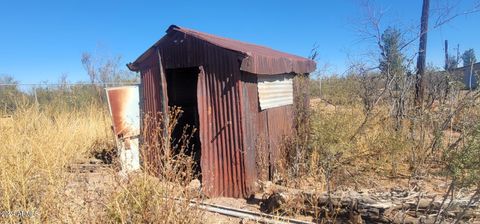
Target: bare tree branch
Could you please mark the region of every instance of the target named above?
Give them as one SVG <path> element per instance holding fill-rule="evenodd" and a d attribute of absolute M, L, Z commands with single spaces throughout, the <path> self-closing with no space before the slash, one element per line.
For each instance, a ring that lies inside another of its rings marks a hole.
<path fill-rule="evenodd" d="M 462 11 L 463 12 L 454 13 L 452 16 L 452 11 L 457 7 L 459 6 L 455 5 L 447 5 L 441 10 L 441 14 L 437 17 L 434 25 L 433 28 L 437 28 L 447 23 L 460 16 L 465 15 L 471 14 L 475 13 L 480 12 L 480 1 L 477 1 L 470 9 Z"/>

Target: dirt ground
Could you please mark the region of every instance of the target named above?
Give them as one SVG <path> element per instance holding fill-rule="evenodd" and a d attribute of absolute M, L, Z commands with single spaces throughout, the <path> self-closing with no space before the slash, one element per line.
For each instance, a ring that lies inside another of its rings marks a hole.
<path fill-rule="evenodd" d="M 105 164 L 100 160 L 92 159 L 79 164 L 73 164 L 70 168 L 69 181 L 66 187 L 65 196 L 65 214 L 72 214 L 65 221 L 70 223 L 100 222 L 99 217 L 102 217 L 105 213 L 105 206 L 107 202 L 109 193 L 111 193 L 118 185 L 118 178 L 111 166 Z"/>
<path fill-rule="evenodd" d="M 104 164 L 101 160 L 92 159 L 79 164 L 75 164 L 70 167 L 70 173 L 69 182 L 66 187 L 65 196 L 65 214 L 71 214 L 63 221 L 76 223 L 93 222 L 101 222 L 100 217 L 105 217 L 108 195 L 118 187 L 121 180 L 111 165 Z M 393 179 L 387 178 L 371 177 L 371 181 L 375 183 L 374 185 L 358 187 L 351 187 L 345 186 L 334 193 L 341 198 L 358 197 L 366 196 L 367 200 L 374 200 L 369 203 L 391 203 L 397 200 L 405 200 L 400 203 L 409 203 L 416 198 L 421 196 L 433 200 L 438 200 L 442 198 L 448 187 L 447 180 L 434 177 L 429 177 L 422 180 L 411 181 L 406 178 L 397 178 Z M 288 195 L 301 189 L 295 189 L 292 191 L 282 189 L 274 184 L 270 183 L 262 187 L 262 192 L 257 193 L 254 198 L 246 199 L 222 198 L 224 197 L 206 199 L 202 202 L 256 212 L 262 212 L 262 208 L 261 204 L 266 202 L 267 197 L 279 192 Z M 203 218 L 205 223 L 256 223 L 250 220 L 245 220 L 209 212 L 205 212 Z M 313 222 L 314 221 L 312 215 L 303 215 L 297 213 L 290 218 Z M 469 196 L 469 192 L 456 192 L 457 196 L 466 200 Z M 316 180 L 305 180 L 305 184 L 300 191 L 304 192 L 309 192 L 308 182 Z"/>
<path fill-rule="evenodd" d="M 103 221 L 99 218 L 104 217 L 106 211 L 106 207 L 110 193 L 120 186 L 121 179 L 111 165 L 103 164 L 100 160 L 92 159 L 83 163 L 71 165 L 70 169 L 69 182 L 66 187 L 65 194 L 65 201 L 64 208 L 65 214 L 72 214 L 65 217 L 65 222 L 72 223 L 99 222 Z M 259 194 L 253 199 L 248 200 L 244 199 L 227 198 L 223 197 L 206 199 L 203 202 L 210 204 L 225 206 L 233 208 L 257 212 L 261 212 L 260 207 L 260 200 L 263 194 Z M 205 212 L 203 216 L 204 223 L 233 224 L 234 223 L 256 223 L 250 220 L 244 220 L 240 218 L 231 217 L 211 212 Z M 309 220 L 308 217 L 303 217 L 303 220 Z"/>

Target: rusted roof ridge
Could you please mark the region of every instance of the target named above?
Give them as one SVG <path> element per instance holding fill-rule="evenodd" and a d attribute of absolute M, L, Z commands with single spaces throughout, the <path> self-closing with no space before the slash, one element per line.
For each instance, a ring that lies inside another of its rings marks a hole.
<path fill-rule="evenodd" d="M 158 46 L 165 40 L 167 36 L 166 35 L 156 42 L 149 48 L 143 53 L 133 62 L 128 63 L 126 66 L 132 71 L 138 71 L 141 69 L 137 66 L 151 55 L 157 47 Z"/>
<path fill-rule="evenodd" d="M 177 25 L 171 25 L 167 31 L 174 30 L 182 32 L 203 40 L 220 47 L 246 54 L 246 55 L 250 56 L 254 53 L 261 53 L 272 52 L 276 55 L 282 55 L 289 56 L 285 58 L 295 58 L 299 60 L 309 60 L 309 59 L 299 56 L 283 52 L 267 47 L 255 44 L 245 42 L 229 38 L 222 37 L 190 29 L 176 26 Z M 276 56 L 269 54 L 262 54 L 262 56 L 276 58 Z M 228 43 L 223 45 L 221 42 Z"/>
<path fill-rule="evenodd" d="M 166 31 L 167 35 L 158 41 L 132 63 L 127 65 L 130 70 L 134 71 L 138 71 L 140 66 L 146 58 L 148 58 L 157 47 L 162 47 L 162 43 L 174 32 L 178 32 L 205 42 L 217 47 L 242 54 L 241 62 L 240 70 L 256 74 L 263 74 L 268 75 L 290 73 L 295 73 L 300 74 L 313 72 L 316 68 L 316 63 L 309 59 L 295 55 L 278 51 L 270 48 L 240 41 L 228 38 L 221 37 L 174 25 L 171 25 Z"/>
<path fill-rule="evenodd" d="M 316 69 L 316 64 L 312 60 L 295 55 L 275 50 L 274 49 L 258 45 L 218 36 L 172 25 L 167 29 L 167 33 L 173 31 L 177 31 L 212 44 L 225 49 L 242 53 L 247 56 L 243 60 L 240 68 L 241 70 L 251 72 L 257 74 L 269 74 L 292 73 L 290 72 L 299 73 L 310 73 Z"/>

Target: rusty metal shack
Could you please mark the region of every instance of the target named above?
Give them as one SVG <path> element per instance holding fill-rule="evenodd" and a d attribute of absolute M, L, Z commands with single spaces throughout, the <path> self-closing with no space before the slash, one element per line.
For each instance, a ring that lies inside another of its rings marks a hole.
<path fill-rule="evenodd" d="M 265 47 L 213 35 L 172 25 L 167 30 L 164 36 L 133 62 L 127 65 L 131 71 L 140 72 L 141 80 L 141 88 L 142 114 L 164 112 L 168 106 L 181 106 L 184 111 L 182 121 L 198 127 L 198 142 L 196 148 L 199 154 L 199 162 L 201 169 L 201 180 L 203 189 L 208 196 L 248 197 L 254 189 L 254 184 L 262 171 L 268 173 L 270 179 L 278 157 L 281 140 L 293 132 L 294 118 L 295 95 L 301 94 L 294 89 L 297 75 L 307 75 L 317 69 L 314 61 L 301 57 L 281 52 Z M 259 158 L 266 158 L 267 171 L 259 165 Z"/>

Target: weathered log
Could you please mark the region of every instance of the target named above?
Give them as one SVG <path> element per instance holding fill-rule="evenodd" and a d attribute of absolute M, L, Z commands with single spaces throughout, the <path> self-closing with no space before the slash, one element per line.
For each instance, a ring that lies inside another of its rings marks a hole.
<path fill-rule="evenodd" d="M 445 210 L 448 204 L 451 204 L 447 211 L 442 213 L 445 218 L 449 219 L 453 219 L 465 209 L 466 211 L 463 220 L 467 220 L 480 217 L 477 205 L 466 208 L 468 200 L 464 199 L 455 200 L 451 203 L 448 201 L 442 205 L 441 201 L 442 197 L 438 197 L 438 195 L 419 194 L 419 192 L 391 192 L 390 194 L 358 192 L 354 191 L 340 192 L 335 192 L 331 194 L 303 191 L 296 189 L 292 189 L 280 186 L 270 186 L 263 198 L 262 203 L 262 207 L 263 211 L 271 213 L 272 212 L 288 213 L 289 208 L 299 209 L 302 213 L 311 215 L 328 214 L 332 216 L 341 216 L 346 217 L 351 220 L 356 218 L 352 218 L 357 214 L 364 220 L 368 222 L 385 223 L 433 223 L 440 210 Z"/>

